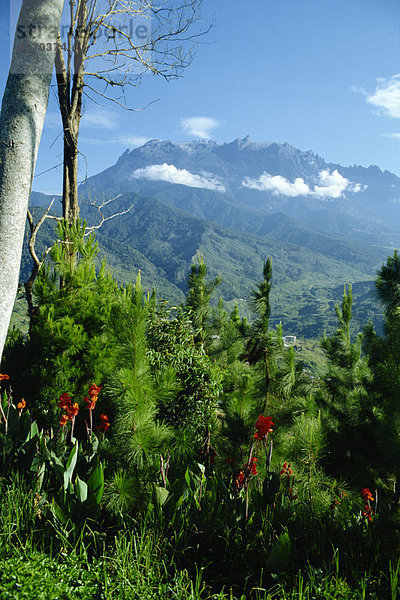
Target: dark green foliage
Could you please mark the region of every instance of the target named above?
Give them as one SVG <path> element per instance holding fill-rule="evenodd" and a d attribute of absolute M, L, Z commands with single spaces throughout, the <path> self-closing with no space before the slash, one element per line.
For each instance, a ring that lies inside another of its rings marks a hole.
<path fill-rule="evenodd" d="M 345 289 L 341 306 L 336 306 L 337 330 L 321 342 L 327 367 L 319 378 L 311 378 L 298 360 L 295 347 L 283 347 L 282 324 L 273 329 L 274 309 L 271 294 L 272 260 L 265 261 L 261 280 L 253 295 L 254 320 L 241 319 L 237 306 L 229 312 L 221 299 L 213 309 L 209 302 L 217 280 L 207 282 L 207 267 L 202 259 L 192 268 L 186 305 L 171 308 L 143 291 L 140 271 L 134 285 L 119 286 L 103 264 L 96 270 L 97 245 L 91 236 L 84 240 L 84 223 L 69 227 L 60 223 L 60 242 L 52 253 L 52 265 L 41 273 L 34 292 L 38 307 L 27 336 L 12 335 L 2 371 L 11 375 L 12 397 L 9 380 L 3 377 L 0 432 L 2 478 L 16 472 L 30 499 L 20 497 L 21 514 L 10 513 L 2 536 L 18 547 L 17 529 L 25 540 L 38 535 L 38 552 L 52 553 L 83 545 L 88 572 L 108 583 L 94 588 L 82 574 L 82 585 L 105 598 L 223 598 L 222 585 L 232 597 L 294 598 L 293 585 L 300 585 L 299 569 L 309 569 L 307 587 L 296 597 L 353 597 L 351 587 L 360 579 L 383 582 L 383 599 L 389 587 L 382 575 L 391 559 L 392 596 L 397 572 L 394 560 L 400 542 L 398 509 L 393 487 L 399 472 L 399 356 L 400 312 L 396 296 L 400 269 L 396 253 L 380 271 L 377 286 L 385 307 L 385 333 L 380 337 L 370 328 L 364 338 L 352 334 L 352 288 Z M 57 402 L 61 393 L 67 391 L 80 406 L 73 431 L 69 420 L 61 429 Z M 101 386 L 98 403 L 90 413 L 82 399 L 93 382 Z M 110 429 L 105 432 L 98 431 L 100 413 L 109 415 Z M 172 577 L 188 586 L 184 595 L 175 590 Z M 3 479 L 0 484 L 17 498 L 16 486 Z M 40 597 L 42 590 L 25 576 L 26 583 Z M 338 548 L 347 548 L 340 563 L 336 562 Z M 51 578 L 47 579 L 50 590 L 60 593 Z M 134 553 L 145 544 L 147 557 Z M 22 395 L 28 407 L 17 408 Z M 150 556 L 159 561 L 154 572 Z M 15 591 L 9 578 L 4 585 Z M 91 416 L 96 434 L 91 433 Z"/>
<path fill-rule="evenodd" d="M 84 240 L 82 230 L 78 227 L 67 233 L 61 224 L 59 232 L 61 239 L 67 234 L 74 239 L 69 252 L 65 254 L 63 243 L 57 244 L 52 252 L 54 270 L 49 267 L 40 271 L 34 290 L 37 307 L 27 339 L 18 339 L 15 344 L 10 345 L 6 354 L 5 367 L 12 378 L 16 396 L 25 398 L 33 414 L 42 422 L 53 425 L 57 414 L 56 403 L 61 392 L 70 392 L 74 398 L 80 397 L 91 383 L 101 381 L 109 367 L 110 351 L 106 333 L 111 317 L 111 308 L 122 293 L 103 263 L 97 274 L 95 269 L 94 260 L 98 250 L 93 235 Z M 72 250 L 77 251 L 79 259 L 76 265 Z"/>
<path fill-rule="evenodd" d="M 394 473 L 397 482 L 400 476 L 400 362 L 400 311 L 400 258 L 397 250 L 392 257 L 388 257 L 387 261 L 378 272 L 378 276 L 376 281 L 377 295 L 383 307 L 384 317 L 384 333 L 380 336 L 375 332 L 371 323 L 366 327 L 365 336 L 365 348 L 373 378 L 370 388 L 370 393 L 378 407 L 381 427 L 377 433 L 383 452 L 382 466 L 385 470 Z M 399 498 L 400 489 L 396 481 L 395 486 L 395 499 Z"/>
<path fill-rule="evenodd" d="M 400 306 L 400 257 L 397 250 L 396 250 L 393 255 L 388 257 L 386 264 L 383 264 L 378 273 L 376 281 L 376 288 L 380 302 L 383 304 L 385 313 L 387 317 L 394 316 L 394 314 Z"/>
<path fill-rule="evenodd" d="M 329 470 L 337 477 L 344 477 L 351 480 L 361 487 L 372 486 L 372 481 L 381 471 L 384 452 L 379 447 L 380 418 L 378 409 L 370 392 L 371 376 L 367 357 L 362 354 L 362 335 L 358 334 L 355 341 L 351 341 L 350 328 L 352 313 L 352 290 L 350 285 L 344 293 L 341 307 L 335 306 L 339 325 L 336 334 L 324 338 L 321 342 L 327 361 L 327 369 L 321 392 L 317 395 L 319 405 L 322 409 L 322 417 L 327 437 L 327 445 L 325 463 Z"/>
<path fill-rule="evenodd" d="M 210 329 L 210 320 L 212 309 L 210 305 L 211 296 L 220 282 L 219 276 L 210 282 L 206 282 L 207 274 L 207 268 L 201 255 L 198 255 L 198 264 L 192 264 L 190 273 L 188 279 L 188 292 L 185 305 L 191 320 L 194 331 L 194 340 L 197 345 L 207 351 L 212 343 L 212 335 Z"/>
<path fill-rule="evenodd" d="M 204 352 L 203 348 L 196 345 L 193 335 L 192 322 L 184 309 L 171 310 L 161 305 L 150 311 L 148 329 L 149 358 L 156 378 L 172 379 L 172 372 L 175 375 L 174 383 L 176 395 L 164 394 L 158 396 L 158 413 L 160 417 L 174 427 L 186 429 L 192 440 L 192 445 L 201 445 L 210 423 L 221 392 L 220 385 L 221 375 L 219 369 Z"/>

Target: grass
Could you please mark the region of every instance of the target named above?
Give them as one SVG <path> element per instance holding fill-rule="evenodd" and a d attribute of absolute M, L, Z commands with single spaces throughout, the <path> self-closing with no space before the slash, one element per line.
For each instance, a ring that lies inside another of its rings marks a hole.
<path fill-rule="evenodd" d="M 186 569 L 177 569 L 170 558 L 168 540 L 153 528 L 150 522 L 142 522 L 141 526 L 109 535 L 94 535 L 88 530 L 73 548 L 52 525 L 51 515 L 40 511 L 38 500 L 19 474 L 13 474 L 9 480 L 0 479 L 0 490 L 2 498 L 0 505 L 0 599 L 5 600 L 175 600 L 385 600 L 400 600 L 400 561 L 375 578 L 365 573 L 354 590 L 340 574 L 338 552 L 331 563 L 324 568 L 314 568 L 291 577 L 287 573 L 276 577 L 277 584 L 270 590 L 254 587 L 245 595 L 237 595 L 230 589 L 212 590 L 203 579 L 202 568 L 196 569 L 195 577 L 190 577 Z"/>

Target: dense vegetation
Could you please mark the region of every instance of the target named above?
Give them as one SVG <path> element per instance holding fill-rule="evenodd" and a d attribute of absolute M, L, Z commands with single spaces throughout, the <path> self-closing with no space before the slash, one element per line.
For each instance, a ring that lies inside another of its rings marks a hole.
<path fill-rule="evenodd" d="M 284 322 L 286 334 L 319 341 L 325 331 L 334 333 L 336 326 L 334 306 L 341 301 L 344 283 L 353 282 L 353 309 L 352 332 L 356 333 L 371 317 L 378 328 L 381 324 L 374 295 L 374 273 L 386 258 L 388 250 L 377 246 L 360 246 L 347 242 L 348 254 L 340 253 L 341 245 L 338 240 L 328 241 L 322 236 L 313 241 L 303 229 L 296 228 L 296 236 L 286 219 L 267 218 L 272 228 L 263 236 L 221 227 L 214 223 L 193 216 L 153 198 L 145 198 L 132 194 L 126 194 L 110 205 L 110 213 L 133 205 L 132 210 L 123 217 L 109 220 L 99 229 L 97 238 L 101 254 L 105 256 L 116 280 L 122 283 L 133 282 L 140 267 L 142 276 L 142 285 L 145 291 L 151 291 L 155 285 L 158 297 L 176 304 L 183 303 L 188 292 L 187 274 L 196 255 L 201 254 L 206 257 L 208 271 L 211 278 L 221 275 L 218 293 L 210 300 L 214 306 L 220 296 L 224 299 L 226 309 L 232 311 L 237 304 L 241 315 L 251 317 L 248 300 L 259 279 L 265 257 L 271 255 L 274 265 L 274 292 L 271 298 L 271 326 Z M 39 230 L 36 245 L 39 256 L 55 237 L 53 221 L 46 221 Z M 20 279 L 24 283 L 31 272 L 31 258 L 25 244 Z M 99 215 L 83 204 L 82 211 L 91 225 L 99 223 Z M 44 208 L 36 207 L 34 211 L 36 221 L 40 218 Z M 284 237 L 285 228 L 292 234 Z M 338 251 L 329 253 L 328 248 Z M 42 203 L 48 205 L 48 199 Z"/>
<path fill-rule="evenodd" d="M 212 307 L 210 300 L 218 294 L 219 278 L 210 278 L 201 255 L 188 274 L 188 292 L 183 303 L 173 306 L 142 290 L 140 271 L 134 284 L 119 286 L 104 262 L 96 269 L 97 245 L 93 236 L 84 237 L 84 223 L 72 226 L 61 221 L 50 265 L 39 273 L 34 290 L 35 307 L 26 336 L 15 328 L 10 332 L 1 371 L 0 484 L 2 489 L 0 555 L 4 565 L 0 578 L 1 598 L 152 598 L 197 599 L 293 598 L 395 599 L 400 594 L 399 431 L 400 258 L 396 252 L 379 271 L 375 287 L 383 308 L 384 332 L 378 335 L 371 323 L 357 336 L 351 334 L 352 288 L 346 287 L 341 305 L 336 307 L 337 331 L 321 341 L 325 369 L 318 377 L 303 368 L 293 348 L 283 345 L 283 326 L 272 327 L 274 281 L 272 261 L 268 258 L 249 302 L 252 318 L 242 318 L 237 308 L 227 311 L 222 300 Z"/>

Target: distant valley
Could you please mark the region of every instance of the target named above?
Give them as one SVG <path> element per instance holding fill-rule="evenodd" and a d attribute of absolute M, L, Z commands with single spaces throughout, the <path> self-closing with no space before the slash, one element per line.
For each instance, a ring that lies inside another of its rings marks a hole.
<path fill-rule="evenodd" d="M 128 214 L 108 221 L 98 232 L 100 247 L 119 281 L 132 280 L 140 267 L 144 283 L 150 290 L 155 284 L 159 296 L 179 303 L 184 299 L 188 269 L 198 253 L 202 254 L 212 276 L 219 272 L 223 278 L 215 298 L 222 296 L 230 308 L 237 302 L 242 314 L 249 314 L 248 301 L 252 288 L 261 279 L 263 259 L 272 255 L 274 274 L 272 323 L 283 322 L 285 333 L 314 338 L 336 327 L 334 304 L 340 300 L 344 283 L 354 282 L 354 328 L 358 329 L 371 317 L 379 326 L 380 312 L 375 302 L 373 281 L 377 269 L 395 247 L 400 246 L 400 179 L 375 167 L 345 167 L 328 163 L 310 151 L 303 152 L 285 144 L 255 143 L 246 138 L 222 145 L 204 141 L 176 144 L 166 141 L 152 140 L 141 147 L 125 152 L 112 167 L 85 181 L 80 188 L 82 200 L 119 197 L 107 207 L 110 213 L 134 205 Z M 95 212 L 83 202 L 81 214 L 91 222 L 97 218 Z M 30 204 L 45 206 L 49 197 L 33 193 Z M 22 277 L 28 265 L 25 254 Z M 43 235 L 51 236 L 49 229 Z"/>

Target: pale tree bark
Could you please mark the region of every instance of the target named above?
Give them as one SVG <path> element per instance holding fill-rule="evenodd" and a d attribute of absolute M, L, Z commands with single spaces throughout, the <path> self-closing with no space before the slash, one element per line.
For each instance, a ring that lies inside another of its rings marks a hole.
<path fill-rule="evenodd" d="M 58 33 L 64 0 L 24 0 L 20 11 L 14 43 L 11 66 L 3 98 L 0 119 L 0 361 L 3 350 L 17 291 L 25 224 L 35 165 L 47 107 Z"/>

